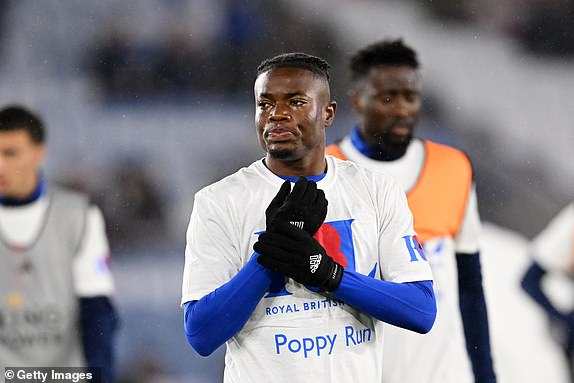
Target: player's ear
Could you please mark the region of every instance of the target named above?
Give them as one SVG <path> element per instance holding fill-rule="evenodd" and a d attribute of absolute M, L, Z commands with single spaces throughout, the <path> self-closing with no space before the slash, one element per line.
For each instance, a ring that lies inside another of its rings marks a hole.
<path fill-rule="evenodd" d="M 324 124 L 325 128 L 329 127 L 332 123 L 334 119 L 336 111 L 337 105 L 336 101 L 331 101 L 325 106 L 324 111 Z"/>

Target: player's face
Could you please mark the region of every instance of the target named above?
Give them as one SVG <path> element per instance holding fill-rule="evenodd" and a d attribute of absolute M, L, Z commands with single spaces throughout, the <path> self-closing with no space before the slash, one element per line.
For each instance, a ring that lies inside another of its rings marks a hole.
<path fill-rule="evenodd" d="M 360 115 L 361 121 L 360 132 L 368 144 L 387 147 L 391 149 L 405 147 L 411 140 L 415 126 L 418 120 L 421 105 L 420 92 L 420 82 L 417 71 L 407 66 L 399 66 L 379 65 L 371 69 L 367 77 L 359 82 L 351 95 L 351 100 L 354 110 Z"/>
<path fill-rule="evenodd" d="M 32 194 L 37 184 L 39 171 L 44 155 L 44 145 L 33 142 L 27 131 L 23 130 L 14 130 L 12 131 L 0 132 L 0 196 L 4 197 L 19 198 L 25 198 Z"/>
<path fill-rule="evenodd" d="M 297 68 L 275 68 L 262 74 L 256 79 L 254 88 L 256 103 L 255 123 L 258 136 L 261 146 L 267 153 L 267 160 L 297 161 L 307 158 L 314 158 L 323 162 L 325 142 L 325 128 L 331 125 L 335 112 L 335 103 L 330 101 L 328 83 L 308 70 Z"/>

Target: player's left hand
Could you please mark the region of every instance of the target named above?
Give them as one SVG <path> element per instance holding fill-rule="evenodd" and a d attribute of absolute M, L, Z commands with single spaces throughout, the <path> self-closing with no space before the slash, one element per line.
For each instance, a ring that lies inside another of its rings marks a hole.
<path fill-rule="evenodd" d="M 266 218 L 267 230 L 269 231 L 273 221 L 280 220 L 298 226 L 311 235 L 315 234 L 323 223 L 327 214 L 327 208 L 328 202 L 323 191 L 317 188 L 317 184 L 313 181 L 309 180 L 304 177 L 298 177 L 293 187 L 293 191 L 290 191 L 290 181 L 285 181 L 276 196 L 275 196 L 266 210 Z"/>
<path fill-rule="evenodd" d="M 342 278 L 344 270 L 343 266 L 333 260 L 326 252 L 319 242 L 306 232 L 286 222 L 280 221 L 273 221 L 273 231 L 262 233 L 252 248 L 261 255 L 257 259 L 260 264 L 272 271 L 281 273 L 305 285 L 317 287 L 327 291 L 332 291 L 338 288 Z"/>

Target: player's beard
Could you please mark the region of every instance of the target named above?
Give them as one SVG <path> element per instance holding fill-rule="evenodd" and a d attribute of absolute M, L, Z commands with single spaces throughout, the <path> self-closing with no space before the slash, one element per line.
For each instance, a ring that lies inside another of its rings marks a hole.
<path fill-rule="evenodd" d="M 416 119 L 397 119 L 389 122 L 387 126 L 376 129 L 381 133 L 376 135 L 378 147 L 384 152 L 392 156 L 401 156 L 406 150 L 412 139 L 416 123 Z M 406 134 L 398 134 L 393 131 L 400 126 L 408 128 Z"/>
<path fill-rule="evenodd" d="M 387 150 L 396 151 L 406 150 L 413 137 L 412 130 L 406 135 L 400 136 L 394 135 L 391 130 L 387 130 L 381 135 L 377 137 L 379 146 Z"/>
<path fill-rule="evenodd" d="M 290 159 L 293 155 L 295 150 L 291 149 L 268 149 L 268 153 L 273 159 L 282 160 L 286 160 Z"/>
<path fill-rule="evenodd" d="M 382 134 L 375 136 L 377 143 L 374 149 L 376 153 L 373 158 L 385 161 L 391 161 L 402 157 L 405 153 L 413 137 L 412 130 L 406 135 L 394 135 L 391 130 L 385 130 Z"/>

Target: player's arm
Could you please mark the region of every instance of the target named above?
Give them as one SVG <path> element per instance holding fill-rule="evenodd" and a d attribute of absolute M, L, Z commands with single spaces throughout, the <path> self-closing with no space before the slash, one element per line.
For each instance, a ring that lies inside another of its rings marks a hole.
<path fill-rule="evenodd" d="M 532 255 L 533 261 L 523 277 L 521 284 L 525 292 L 548 314 L 550 318 L 559 322 L 563 322 L 567 321 L 567 315 L 558 310 L 552 303 L 542 289 L 542 282 L 548 271 L 564 273 L 572 273 L 572 234 L 574 231 L 574 205 L 570 204 L 557 214 L 538 236 L 533 240 L 530 251 Z"/>
<path fill-rule="evenodd" d="M 459 299 L 459 303 L 465 337 L 467 352 L 469 356 L 475 378 L 475 382 L 494 383 L 496 380 L 491 353 L 489 329 L 486 303 L 482 283 L 482 275 L 480 263 L 479 252 L 472 254 L 457 253 L 456 257 L 458 273 Z"/>
<path fill-rule="evenodd" d="M 569 313 L 564 313 L 555 306 L 544 292 L 542 287 L 542 283 L 547 271 L 534 260 L 522 278 L 521 285 L 524 291 L 544 310 L 551 320 L 551 324 L 555 325 L 561 330 L 558 332 L 564 334 L 564 338 L 560 340 L 563 348 L 568 358 L 572 358 L 574 354 L 574 310 Z"/>
<path fill-rule="evenodd" d="M 522 288 L 547 314 L 551 320 L 551 325 L 556 326 L 563 337 L 559 340 L 569 360 L 574 356 L 574 311 L 568 312 L 562 312 L 553 304 L 542 288 L 543 280 L 551 271 L 571 275 L 574 270 L 572 259 L 573 248 L 572 235 L 574 231 L 574 204 L 571 203 L 559 212 L 534 240 L 530 250 L 534 260 L 522 279 Z"/>
<path fill-rule="evenodd" d="M 546 270 L 535 261 L 533 261 L 522 278 L 521 286 L 526 293 L 547 313 L 550 318 L 561 322 L 565 322 L 567 316 L 556 308 L 544 292 L 542 288 L 542 281 L 547 272 Z"/>
<path fill-rule="evenodd" d="M 114 291 L 114 286 L 109 264 L 109 246 L 105 232 L 104 221 L 100 211 L 97 207 L 93 206 L 88 209 L 83 237 L 73 264 L 74 286 L 76 294 L 79 298 L 79 308 L 82 342 L 87 368 L 101 368 L 103 382 L 114 382 L 114 374 L 113 341 L 118 320 L 111 298 Z"/>
<path fill-rule="evenodd" d="M 185 303 L 184 323 L 186 336 L 190 344 L 196 352 L 203 356 L 208 356 L 232 337 L 244 326 L 255 308 L 271 284 L 273 273 L 258 264 L 256 260 L 258 254 L 254 254 L 249 262 L 228 282 L 198 300 Z"/>
<path fill-rule="evenodd" d="M 421 333 L 429 332 L 434 323 L 437 311 L 430 267 L 413 229 L 413 220 L 405 194 L 398 185 L 387 180 L 374 180 L 378 186 L 388 182 L 388 187 L 376 194 L 379 229 L 379 267 L 382 281 L 349 271 L 345 273 L 356 278 L 345 278 L 338 294 L 347 294 L 346 299 L 356 305 L 365 305 L 363 309 L 382 321 L 407 329 Z M 361 289 L 372 294 L 373 301 L 361 294 Z"/>
<path fill-rule="evenodd" d="M 435 322 L 437 308 L 431 280 L 399 283 L 379 280 L 349 270 L 345 270 L 341 283 L 337 289 L 332 292 L 336 297 L 384 322 L 419 333 L 428 333 Z"/>
<path fill-rule="evenodd" d="M 116 312 L 110 299 L 105 296 L 97 296 L 99 297 L 80 298 L 80 323 L 82 330 L 82 341 L 86 366 L 90 369 L 101 368 L 101 373 L 102 381 L 108 383 L 113 382 L 115 374 L 113 352 L 113 340 L 118 321 Z"/>
<path fill-rule="evenodd" d="M 479 251 L 479 242 L 481 226 L 477 205 L 476 191 L 473 183 L 470 190 L 462 223 L 455 239 L 457 268 L 458 276 L 459 304 L 467 352 L 472 366 L 475 381 L 488 383 L 496 381 L 491 352 L 490 338 L 486 303 L 484 294 Z"/>
<path fill-rule="evenodd" d="M 189 343 L 200 355 L 207 356 L 232 337 L 243 327 L 274 279 L 272 272 L 257 263 L 258 254 L 253 254 L 250 260 L 229 280 L 199 299 L 185 302 L 184 322 L 185 332 Z M 207 199 L 196 197 L 188 232 L 188 245 L 186 249 L 186 269 L 184 273 L 184 292 L 187 280 L 192 281 L 204 278 L 204 274 L 211 273 L 210 280 L 220 280 L 231 273 L 233 265 L 232 242 L 227 233 L 231 229 L 221 226 L 230 219 L 219 219 L 207 218 L 206 214 L 223 216 L 220 208 Z M 278 214 L 288 219 L 310 221 L 302 218 L 301 214 L 292 214 L 294 208 L 302 206 L 291 199 L 287 205 L 281 208 L 290 192 L 290 184 L 287 180 L 283 185 L 267 209 L 266 213 L 268 225 L 273 216 Z M 229 266 L 223 278 L 212 265 L 223 264 Z M 295 196 L 303 197 L 307 185 L 300 182 Z M 201 268 L 203 258 L 207 258 L 207 264 L 211 263 L 207 269 Z M 197 257 L 195 253 L 207 253 L 208 256 Z M 209 253 L 214 254 L 213 261 L 209 263 Z M 194 277 L 191 272 L 199 273 Z M 326 201 L 324 208 L 326 214 Z"/>

